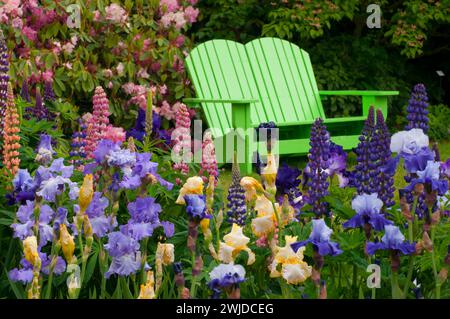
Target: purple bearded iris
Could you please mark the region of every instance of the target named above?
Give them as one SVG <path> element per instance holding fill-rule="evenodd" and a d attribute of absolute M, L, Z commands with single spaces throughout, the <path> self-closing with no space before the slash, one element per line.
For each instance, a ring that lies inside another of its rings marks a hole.
<path fill-rule="evenodd" d="M 24 284 L 32 283 L 33 275 L 33 265 L 24 258 L 22 258 L 20 262 L 21 268 L 15 268 L 10 271 L 8 275 L 9 279 L 15 282 L 20 282 Z M 51 262 L 51 258 L 45 253 L 39 252 L 39 256 L 41 260 L 41 272 L 46 275 L 49 275 L 50 266 Z M 53 274 L 58 276 L 64 273 L 66 269 L 66 264 L 63 258 L 57 255 L 55 266 L 53 270 Z"/>
<path fill-rule="evenodd" d="M 397 226 L 389 225 L 385 225 L 385 235 L 382 237 L 381 242 L 374 243 L 372 242 L 367 243 L 367 251 L 369 255 L 374 255 L 377 250 L 389 250 L 400 251 L 402 254 L 407 255 L 411 254 L 415 252 L 415 243 L 411 243 L 407 241 L 405 243 L 405 238 L 403 234 L 402 234 Z"/>
<path fill-rule="evenodd" d="M 346 169 L 347 153 L 343 149 L 343 147 L 332 142 L 330 142 L 330 151 L 329 158 L 328 163 L 329 161 L 327 172 L 330 177 L 334 175 L 338 176 L 339 183 L 339 187 L 346 187 L 349 181 L 347 175 Z"/>
<path fill-rule="evenodd" d="M 284 163 L 278 170 L 276 178 L 276 186 L 277 190 L 283 195 L 289 193 L 292 188 L 296 188 L 300 185 L 301 181 L 299 177 L 301 173 L 301 170 L 295 167 L 291 167 Z"/>
<path fill-rule="evenodd" d="M 206 205 L 206 199 L 205 195 L 195 195 L 191 194 L 193 195 L 185 195 L 184 197 L 186 204 L 186 211 L 188 215 L 191 220 L 201 220 L 205 218 L 209 218 L 212 217 L 207 214 Z"/>
<path fill-rule="evenodd" d="M 330 241 L 332 230 L 328 227 L 323 219 L 313 219 L 312 222 L 313 226 L 311 234 L 307 240 L 298 242 L 291 244 L 292 249 L 296 252 L 299 248 L 304 246 L 310 242 L 313 246 L 314 250 L 318 252 L 322 256 L 328 255 L 335 256 L 341 254 L 343 251 L 339 248 L 339 244 L 334 242 Z"/>
<path fill-rule="evenodd" d="M 376 193 L 370 194 L 371 195 L 365 194 L 359 195 L 354 198 L 352 202 L 352 207 L 357 213 L 349 220 L 343 224 L 343 228 L 351 228 L 362 227 L 368 224 L 376 231 L 382 231 L 386 225 L 394 224 L 385 218 L 383 214 L 380 213 L 383 203 L 378 197 Z"/>
<path fill-rule="evenodd" d="M 416 172 L 418 178 L 413 178 L 410 183 L 405 189 L 408 191 L 412 192 L 416 184 L 424 184 L 426 189 L 426 190 L 437 191 L 438 195 L 443 196 L 448 190 L 448 181 L 440 178 L 440 163 L 433 161 L 428 161 L 426 166 L 424 170 Z"/>
<path fill-rule="evenodd" d="M 450 159 L 449 157 L 446 161 L 446 162 L 441 163 L 441 171 L 444 176 L 449 179 L 450 179 Z"/>
<path fill-rule="evenodd" d="M 145 136 L 146 116 L 146 111 L 139 108 L 138 113 L 136 121 L 135 126 L 127 132 L 127 138 L 131 137 L 142 142 Z M 161 119 L 160 115 L 153 111 L 152 116 L 152 130 L 156 138 L 163 140 L 166 144 L 170 144 L 170 136 L 166 130 L 161 130 Z"/>
<path fill-rule="evenodd" d="M 26 200 L 35 200 L 35 193 L 39 185 L 34 178 L 32 178 L 27 169 L 19 169 L 12 182 L 13 186 L 13 191 L 6 196 L 10 205 L 17 203 L 25 204 Z"/>
<path fill-rule="evenodd" d="M 42 166 L 39 167 L 35 174 L 35 180 L 37 180 L 40 186 L 36 194 L 49 202 L 55 202 L 57 196 L 61 195 L 66 189 L 67 186 L 69 190 L 69 199 L 74 200 L 78 197 L 79 191 L 78 184 L 70 180 L 74 169 L 73 165 L 67 166 L 63 164 L 64 158 L 60 158 L 55 160 L 54 160 L 50 167 L 46 168 Z"/>
<path fill-rule="evenodd" d="M 216 289 L 219 289 L 237 287 L 241 283 L 245 281 L 245 270 L 242 265 L 228 264 L 220 264 L 213 269 L 209 274 L 211 280 L 208 284 L 208 287 L 217 293 Z"/>
<path fill-rule="evenodd" d="M 106 197 L 102 196 L 102 192 L 95 192 L 91 202 L 87 208 L 86 213 L 92 226 L 92 231 L 98 238 L 102 238 L 110 232 L 117 226 L 117 222 L 115 216 L 106 216 L 105 211 L 109 205 L 109 201 Z M 78 213 L 80 209 L 77 203 L 74 207 L 74 212 Z M 76 236 L 77 234 L 77 228 L 74 224 L 72 228 Z"/>
<path fill-rule="evenodd" d="M 112 258 L 112 262 L 109 269 L 105 274 L 105 278 L 109 278 L 112 274 L 116 274 L 120 276 L 127 276 L 135 273 L 142 267 L 142 259 L 140 249 L 139 241 L 121 232 L 112 232 L 108 234 L 108 243 L 103 246 Z M 146 263 L 143 270 L 150 269 Z"/>
<path fill-rule="evenodd" d="M 429 143 L 428 136 L 424 134 L 421 129 L 412 129 L 408 131 L 402 131 L 394 134 L 391 138 L 390 148 L 392 152 L 398 153 L 404 160 L 405 169 L 410 173 L 415 173 L 420 170 L 424 170 L 428 161 L 435 159 L 435 153 L 428 147 Z"/>
<path fill-rule="evenodd" d="M 161 222 L 159 218 L 159 214 L 162 210 L 160 205 L 156 203 L 154 197 L 146 197 L 144 198 L 137 198 L 136 201 L 128 204 L 128 209 L 131 217 L 126 225 L 121 226 L 121 231 L 126 234 L 130 235 L 133 239 L 140 240 L 152 236 L 155 229 L 162 226 L 167 238 L 173 236 L 174 230 L 173 224 L 166 222 Z"/>
<path fill-rule="evenodd" d="M 46 134 L 41 134 L 40 136 L 40 140 L 39 144 L 37 148 L 37 154 L 35 158 L 36 162 L 40 164 L 45 166 L 49 164 L 50 164 L 53 159 L 53 155 L 55 154 L 52 147 L 52 140 L 50 135 Z"/>
<path fill-rule="evenodd" d="M 11 225 L 11 226 L 14 231 L 14 237 L 23 240 L 27 237 L 33 235 L 33 227 L 36 223 L 34 214 L 35 208 L 33 201 L 27 201 L 25 205 L 21 205 L 18 210 L 16 215 L 19 223 L 15 223 Z M 51 225 L 50 225 L 53 220 L 55 216 L 55 212 L 47 205 L 42 205 L 39 209 L 37 218 L 39 233 L 39 246 L 42 247 L 48 242 L 52 241 L 53 235 L 53 229 Z"/>
<path fill-rule="evenodd" d="M 150 153 L 136 153 L 136 162 L 134 166 L 128 171 L 124 173 L 123 179 L 119 186 L 128 189 L 136 189 L 142 184 L 142 180 L 149 174 L 156 178 L 159 183 L 168 190 L 170 190 L 173 188 L 173 184 L 165 180 L 157 173 L 158 163 L 150 161 L 152 154 Z"/>

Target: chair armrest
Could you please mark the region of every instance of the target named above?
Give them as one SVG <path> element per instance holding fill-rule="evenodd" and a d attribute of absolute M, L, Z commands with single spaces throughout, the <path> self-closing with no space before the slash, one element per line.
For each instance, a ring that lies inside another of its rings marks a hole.
<path fill-rule="evenodd" d="M 362 96 L 362 106 L 363 116 L 367 116 L 369 112 L 370 107 L 372 106 L 376 109 L 381 109 L 383 114 L 384 118 L 387 118 L 388 112 L 388 107 L 387 103 L 388 99 L 388 96 L 394 96 L 399 94 L 399 91 L 371 91 L 349 90 L 344 90 L 340 91 L 319 91 L 319 96 L 332 96 L 330 95 L 339 96 Z"/>
<path fill-rule="evenodd" d="M 399 94 L 399 91 L 372 91 L 352 90 L 341 90 L 337 91 L 319 91 L 319 95 L 323 95 L 327 96 L 327 95 L 348 96 L 394 96 Z"/>
<path fill-rule="evenodd" d="M 182 100 L 184 101 L 183 102 L 190 105 L 194 104 L 205 103 L 217 103 L 236 104 L 246 104 L 255 103 L 259 101 L 260 100 L 254 99 L 221 99 L 201 98 L 186 98 Z"/>

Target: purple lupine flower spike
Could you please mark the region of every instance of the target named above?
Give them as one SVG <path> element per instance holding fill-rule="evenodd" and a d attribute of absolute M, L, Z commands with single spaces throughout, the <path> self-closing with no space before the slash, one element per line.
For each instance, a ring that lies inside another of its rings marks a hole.
<path fill-rule="evenodd" d="M 51 81 L 46 81 L 44 85 L 44 101 L 49 101 L 51 102 L 55 100 L 55 97 L 53 89 L 53 82 Z"/>
<path fill-rule="evenodd" d="M 3 123 L 5 114 L 7 99 L 7 87 L 9 79 L 9 68 L 8 55 L 6 43 L 4 39 L 2 31 L 0 29 L 0 135 L 3 134 Z"/>
<path fill-rule="evenodd" d="M 39 89 L 37 89 L 35 99 L 35 106 L 32 108 L 27 108 L 36 119 L 41 120 L 48 120 L 50 115 L 48 110 L 44 104 L 43 105 L 42 97 L 40 93 Z"/>
<path fill-rule="evenodd" d="M 376 162 L 378 158 L 378 154 L 373 151 L 372 137 L 375 129 L 375 117 L 374 108 L 371 106 L 360 137 L 359 138 L 359 143 L 355 151 L 357 158 L 357 163 L 352 173 L 351 179 L 351 183 L 357 190 L 358 194 L 362 194 L 364 193 L 368 194 L 376 192 L 377 184 L 373 177 L 377 176 Z"/>
<path fill-rule="evenodd" d="M 310 147 L 311 145 L 308 156 L 308 170 L 309 180 L 307 184 L 309 188 L 307 201 L 312 207 L 314 213 L 318 216 L 326 215 L 328 212 L 328 204 L 321 200 L 324 196 L 328 195 L 328 186 L 329 186 L 327 170 L 329 165 L 330 137 L 325 125 L 323 124 L 323 120 L 319 118 L 314 123 L 311 128 Z"/>
<path fill-rule="evenodd" d="M 227 197 L 228 201 L 227 205 L 228 211 L 227 213 L 228 217 L 227 221 L 231 224 L 235 223 L 241 226 L 245 224 L 246 215 L 247 211 L 245 199 L 245 192 L 243 188 L 240 184 L 240 180 L 241 178 L 240 174 L 239 167 L 236 160 L 236 155 L 233 162 L 232 171 L 232 181 L 228 191 L 228 195 Z"/>
<path fill-rule="evenodd" d="M 394 194 L 395 190 L 394 183 L 394 178 L 395 170 L 388 169 L 396 159 L 392 159 L 392 153 L 390 149 L 390 134 L 386 124 L 382 112 L 378 108 L 376 112 L 377 120 L 375 136 L 377 137 L 376 152 L 378 153 L 379 161 L 378 168 L 379 166 L 379 173 L 377 187 L 377 193 L 379 197 L 383 202 L 385 207 L 390 207 L 394 205 Z"/>
<path fill-rule="evenodd" d="M 29 89 L 28 80 L 25 78 L 24 78 L 22 83 L 21 94 L 22 99 L 27 102 L 31 102 L 30 96 L 29 93 Z"/>
<path fill-rule="evenodd" d="M 407 117 L 408 123 L 405 127 L 405 130 L 409 130 L 415 128 L 419 128 L 423 130 L 425 134 L 429 131 L 428 121 L 429 123 L 428 114 L 428 99 L 426 89 L 424 84 L 418 84 L 414 86 L 407 108 Z"/>

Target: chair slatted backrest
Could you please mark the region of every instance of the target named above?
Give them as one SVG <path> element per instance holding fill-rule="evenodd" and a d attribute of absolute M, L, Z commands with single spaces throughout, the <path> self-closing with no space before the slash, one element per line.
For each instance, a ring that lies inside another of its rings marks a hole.
<path fill-rule="evenodd" d="M 197 94 L 197 98 L 228 99 L 250 99 L 255 98 L 261 101 L 253 105 L 252 122 L 257 123 L 274 121 L 278 124 L 287 124 L 294 122 L 313 120 L 318 117 L 325 117 L 312 67 L 308 53 L 288 41 L 274 38 L 262 38 L 250 42 L 245 45 L 226 40 L 216 40 L 208 41 L 196 47 L 187 58 L 186 64 Z M 230 105 L 211 103 L 202 104 L 210 128 L 214 128 L 218 131 L 212 133 L 215 137 L 224 135 L 231 126 L 231 109 Z"/>
<path fill-rule="evenodd" d="M 258 98 L 256 85 L 253 79 L 244 46 L 233 41 L 223 40 L 212 40 L 204 43 L 196 47 L 188 56 L 186 62 L 189 74 L 193 82 L 196 92 L 198 98 L 229 99 L 245 99 Z M 203 103 L 202 106 L 210 128 L 213 128 L 212 133 L 215 137 L 225 135 L 231 127 L 231 105 L 215 103 Z"/>

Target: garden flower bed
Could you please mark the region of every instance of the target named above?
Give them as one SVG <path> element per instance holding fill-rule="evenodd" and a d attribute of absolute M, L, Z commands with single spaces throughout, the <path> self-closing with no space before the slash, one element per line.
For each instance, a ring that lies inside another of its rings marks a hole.
<path fill-rule="evenodd" d="M 0 218 L 0 297 L 39 299 L 98 299 L 305 298 L 449 298 L 450 238 L 450 160 L 449 143 L 430 140 L 427 90 L 423 84 L 414 85 L 408 105 L 405 129 L 390 132 L 381 110 L 370 107 L 356 149 L 348 153 L 332 141 L 323 119 L 317 118 L 311 126 L 309 152 L 306 157 L 280 158 L 272 151 L 277 140 L 269 141 L 268 155 L 256 164 L 256 172 L 248 176 L 241 175 L 236 153 L 232 165 L 218 166 L 212 134 L 206 132 L 201 141 L 191 138 L 192 121 L 199 116 L 180 99 L 191 92 L 190 83 L 184 72 L 183 58 L 190 46 L 190 40 L 181 33 L 197 19 L 196 1 L 136 1 L 138 8 L 152 9 L 154 16 L 147 20 L 127 6 L 107 2 L 82 20 L 82 31 L 74 35 L 65 24 L 67 13 L 56 5 L 41 5 L 33 1 L 7 1 L 0 15 L 7 31 L 0 39 L 1 183 Z M 277 128 L 275 123 L 262 123 L 261 127 Z M 126 36 L 114 36 L 126 28 Z M 189 160 L 199 154 L 200 163 Z"/>

